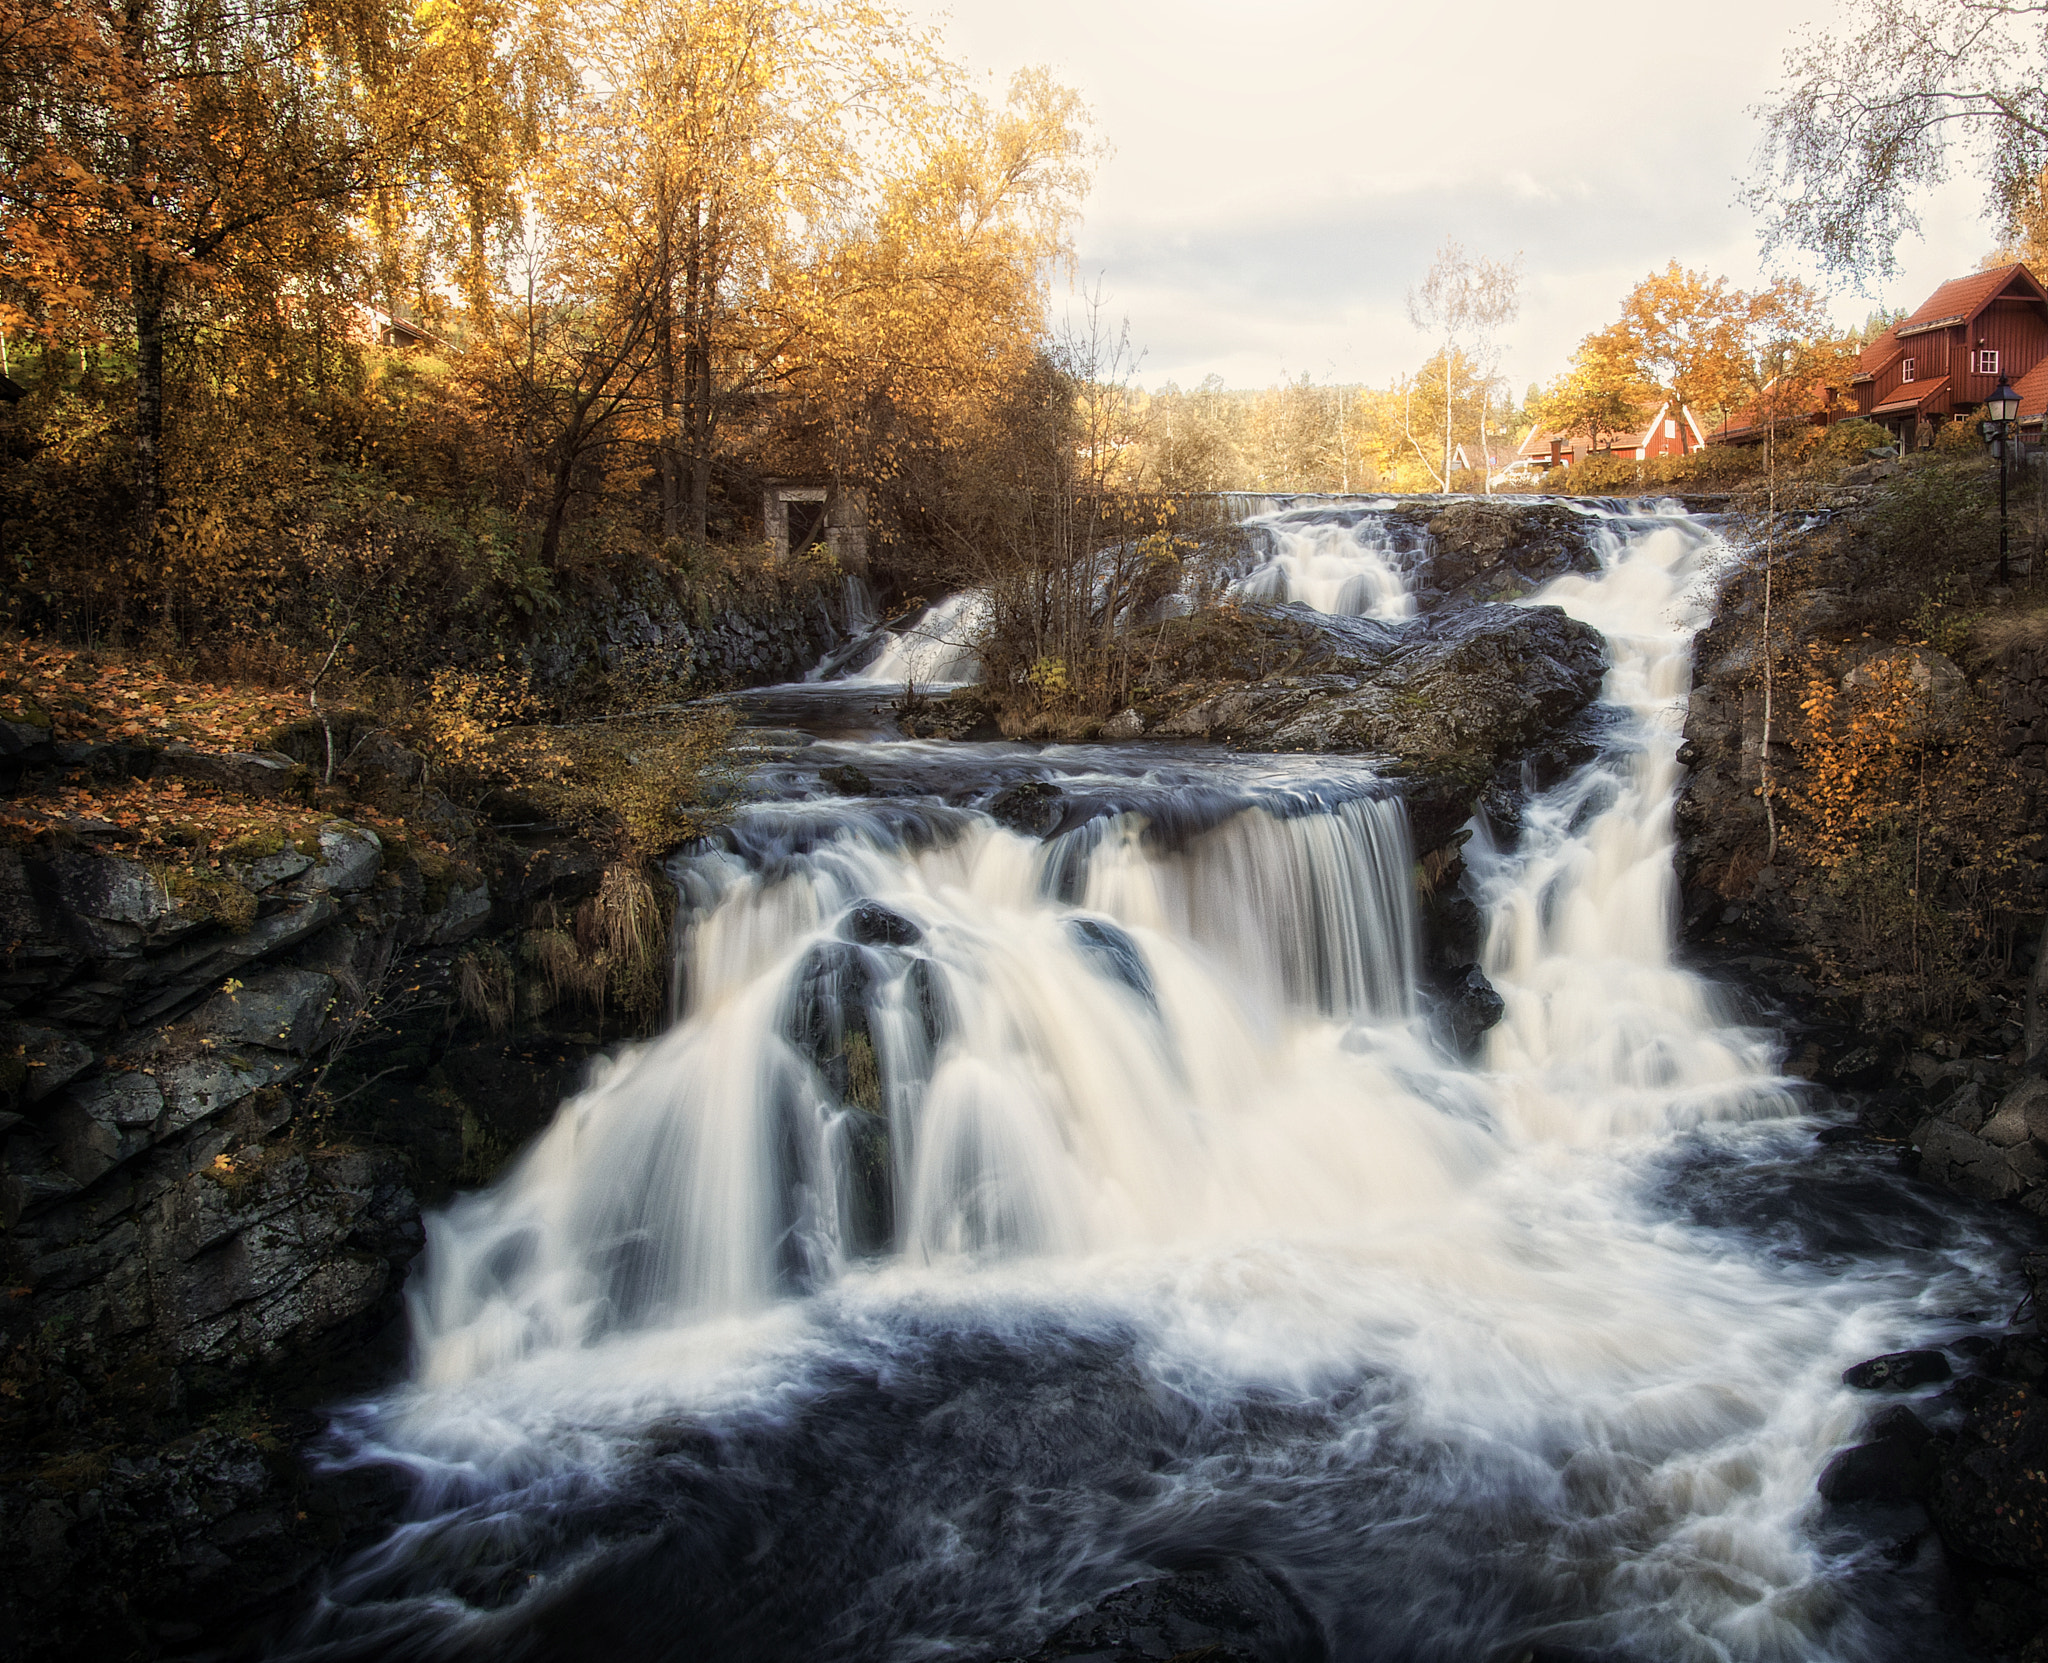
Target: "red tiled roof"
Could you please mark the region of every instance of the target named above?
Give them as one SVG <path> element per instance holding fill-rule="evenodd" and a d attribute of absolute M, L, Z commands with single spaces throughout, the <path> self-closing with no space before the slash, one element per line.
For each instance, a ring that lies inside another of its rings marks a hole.
<path fill-rule="evenodd" d="M 2048 358 L 2044 358 L 2013 387 L 2020 400 L 2019 419 L 2022 423 L 2040 420 L 2048 413 Z"/>
<path fill-rule="evenodd" d="M 1615 429 L 1603 435 L 1611 447 L 1631 449 L 1648 442 L 1652 425 L 1670 409 L 1668 401 L 1655 407 L 1644 405 L 1636 411 L 1632 427 Z M 1533 427 L 1518 449 L 1518 456 L 1548 457 L 1553 439 L 1566 451 L 1583 442 L 1590 443 L 1592 435 L 1583 431 L 1573 434 L 1538 427 Z"/>
<path fill-rule="evenodd" d="M 1860 371 L 1872 374 L 1879 373 L 1905 349 L 1898 337 L 1901 332 L 1949 318 L 1968 320 L 2009 285 L 2017 274 L 2024 274 L 2031 284 L 2034 275 L 2021 264 L 2015 263 L 1943 282 L 1907 319 L 1889 329 L 1861 351 Z"/>
<path fill-rule="evenodd" d="M 1872 413 L 1894 414 L 1917 408 L 1948 388 L 1950 378 L 1945 376 L 1931 381 L 1907 383 L 1898 388 L 1886 402 L 1876 406 Z"/>
<path fill-rule="evenodd" d="M 1816 383 L 1809 388 L 1802 389 L 1797 403 L 1788 407 L 1779 418 L 1780 422 L 1797 421 L 1828 411 L 1831 403 L 1830 388 Z M 1757 403 L 1760 399 L 1730 413 L 1719 426 L 1710 431 L 1707 439 L 1725 438 L 1750 432 L 1758 426 Z M 1774 377 L 1761 388 L 1761 396 L 1768 396 L 1780 379 Z"/>

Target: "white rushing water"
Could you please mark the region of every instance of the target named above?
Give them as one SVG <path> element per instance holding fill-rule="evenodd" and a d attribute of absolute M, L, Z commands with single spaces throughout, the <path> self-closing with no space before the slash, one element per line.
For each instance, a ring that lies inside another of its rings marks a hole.
<path fill-rule="evenodd" d="M 1311 758 L 1215 761 L 1210 806 L 1182 822 L 1154 807 L 1180 790 L 1167 762 L 1086 750 L 1045 753 L 1071 797 L 1122 789 L 1131 804 L 1037 842 L 980 813 L 907 803 L 758 805 L 728 847 L 685 863 L 687 1015 L 664 1037 L 620 1057 L 495 1186 L 436 1217 L 413 1293 L 417 1383 L 363 1413 L 362 1447 L 423 1476 L 426 1516 L 359 1573 L 360 1597 L 389 1600 L 397 1569 L 593 1485 L 630 1490 L 653 1428 L 683 1419 L 740 1439 L 809 1422 L 849 1377 L 911 1395 L 994 1392 L 992 1363 L 940 1366 L 941 1336 L 991 1335 L 1001 1357 L 1067 1358 L 1060 1437 L 1112 1465 L 1076 1345 L 1112 1348 L 1133 1395 L 1117 1416 L 1167 1416 L 1185 1443 L 1114 1496 L 961 1441 L 953 1465 L 1022 1510 L 981 1548 L 972 1506 L 897 1455 L 857 1482 L 892 1496 L 887 1555 L 806 1634 L 806 1655 L 920 1657 L 1029 1637 L 1178 1538 L 1254 1543 L 1290 1579 L 1342 1657 L 1477 1657 L 1536 1639 L 1654 1660 L 1884 1658 L 1900 1642 L 1856 1601 L 1877 1549 L 1823 1530 L 1813 1482 L 1863 1412 L 1838 1375 L 1858 1358 L 1960 1330 L 1990 1250 L 1978 1244 L 1809 1258 L 1698 1217 L 1672 1195 L 1695 1169 L 1786 1161 L 1807 1142 L 1769 1034 L 1735 1024 L 1712 989 L 1674 961 L 1673 809 L 1690 651 L 1720 543 L 1675 516 L 1607 533 L 1602 568 L 1540 595 L 1606 633 L 1615 724 L 1602 757 L 1529 805 L 1519 837 L 1479 835 L 1470 878 L 1487 920 L 1484 964 L 1507 1008 L 1471 1064 L 1451 1054 L 1418 994 L 1412 856 L 1399 800 L 1355 765 Z M 1303 1418 L 1301 1433 L 1247 1433 L 1249 1404 Z M 852 1431 L 831 1464 L 862 1472 Z"/>
<path fill-rule="evenodd" d="M 1386 521 L 1371 513 L 1320 506 L 1310 508 L 1257 504 L 1260 509 L 1247 523 L 1268 541 L 1269 551 L 1259 565 L 1232 586 L 1232 593 L 1246 599 L 1301 603 L 1325 612 L 1398 621 L 1415 615 L 1412 587 L 1417 550 L 1401 547 Z"/>
<path fill-rule="evenodd" d="M 971 589 L 943 600 L 886 640 L 880 652 L 862 668 L 841 679 L 894 687 L 942 688 L 969 684 L 980 680 L 981 666 L 974 642 L 987 621 L 987 596 Z"/>

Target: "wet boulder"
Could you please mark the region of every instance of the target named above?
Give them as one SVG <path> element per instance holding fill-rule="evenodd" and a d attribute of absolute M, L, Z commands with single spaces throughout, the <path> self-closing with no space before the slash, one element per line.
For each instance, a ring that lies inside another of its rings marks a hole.
<path fill-rule="evenodd" d="M 1069 1621 L 1028 1657 L 1028 1663 L 1086 1659 L 1132 1663 L 1200 1658 L 1203 1663 L 1277 1663 L 1281 1659 L 1311 1663 L 1328 1655 L 1316 1625 L 1286 1586 L 1251 1562 L 1239 1560 L 1211 1568 L 1190 1569 L 1137 1582 L 1108 1595 L 1086 1613 Z"/>
<path fill-rule="evenodd" d="M 850 763 L 824 767 L 820 773 L 820 780 L 835 793 L 844 796 L 870 796 L 874 790 L 873 782 L 866 771 Z"/>
<path fill-rule="evenodd" d="M 1468 963 L 1451 972 L 1446 979 L 1444 1014 L 1454 1043 L 1462 1055 L 1470 1056 L 1476 1051 L 1481 1037 L 1501 1020 L 1505 1013 L 1505 1003 L 1477 963 Z"/>
<path fill-rule="evenodd" d="M 1098 973 L 1127 988 L 1156 1011 L 1157 995 L 1149 970 L 1136 943 L 1125 931 L 1107 921 L 1090 918 L 1069 919 L 1066 927 L 1077 948 Z"/>
<path fill-rule="evenodd" d="M 918 1016 L 928 1050 L 934 1055 L 955 1029 L 956 1019 L 951 997 L 946 987 L 944 973 L 933 960 L 920 957 L 913 960 L 906 974 L 906 996 L 911 1010 Z"/>
<path fill-rule="evenodd" d="M 1831 1504 L 1846 1505 L 1868 1502 L 1893 1503 L 1924 1499 L 1938 1471 L 1940 1450 L 1933 1433 L 1909 1408 L 1898 1404 L 1878 1415 L 1869 1427 L 1869 1441 L 1838 1453 L 1824 1468 L 1817 1485 L 1818 1493 Z"/>
<path fill-rule="evenodd" d="M 1027 781 L 1004 789 L 991 800 L 988 811 L 998 823 L 1023 836 L 1042 838 L 1048 836 L 1060 825 L 1064 811 L 1063 792 L 1059 786 L 1048 781 Z"/>
<path fill-rule="evenodd" d="M 1599 564 L 1593 541 L 1597 522 L 1571 508 L 1554 503 L 1460 502 L 1451 504 L 1427 523 L 1429 551 L 1424 579 L 1431 593 L 1424 600 L 1499 601 L 1517 599 L 1565 573 L 1593 571 Z"/>
<path fill-rule="evenodd" d="M 1609 660 L 1599 632 L 1555 608 L 1479 606 L 1423 618 L 1377 645 L 1355 630 L 1339 628 L 1362 620 L 1319 620 L 1311 625 L 1319 637 L 1343 636 L 1340 642 L 1303 659 L 1304 673 L 1227 686 L 1191 686 L 1175 690 L 1174 707 L 1152 730 L 1164 736 L 1223 740 L 1245 749 L 1387 753 L 1411 768 L 1476 778 L 1554 738 L 1598 697 Z M 1291 635 L 1315 616 L 1293 607 L 1251 608 Z"/>
<path fill-rule="evenodd" d="M 855 904 L 841 919 L 838 930 L 847 939 L 861 945 L 907 947 L 923 939 L 924 930 L 912 920 L 877 902 L 867 900 Z"/>
<path fill-rule="evenodd" d="M 859 946 L 844 942 L 822 942 L 808 951 L 792 978 L 782 1028 L 791 1045 L 813 1065 L 836 1096 L 845 1099 L 854 1083 L 858 1054 L 864 1053 L 872 1069 L 873 1050 L 867 1010 L 874 983 L 867 953 Z"/>
<path fill-rule="evenodd" d="M 2005 1200 L 2019 1195 L 2048 1176 L 2048 1162 L 2029 1140 L 2005 1147 L 1978 1136 L 1951 1117 L 1951 1105 L 1943 1105 L 1943 1113 L 1923 1119 L 1912 1131 L 1911 1142 L 1921 1155 L 1923 1172 L 1936 1180 L 1968 1194 L 1989 1200 Z M 1991 1117 L 1982 1114 L 1978 1129 Z"/>
<path fill-rule="evenodd" d="M 1863 1390 L 1902 1390 L 1949 1380 L 1952 1375 L 1951 1364 L 1942 1352 L 1931 1350 L 1916 1350 L 1877 1356 L 1854 1365 L 1842 1374 L 1844 1385 Z"/>
<path fill-rule="evenodd" d="M 884 1254 L 893 1247 L 895 1234 L 893 1156 L 889 1124 L 885 1115 L 860 1107 L 847 1109 L 839 1124 L 847 1189 L 849 1245 L 856 1254 Z"/>

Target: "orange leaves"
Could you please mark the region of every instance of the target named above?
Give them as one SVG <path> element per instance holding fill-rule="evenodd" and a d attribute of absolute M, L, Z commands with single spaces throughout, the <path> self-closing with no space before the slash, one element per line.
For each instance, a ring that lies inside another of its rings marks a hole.
<path fill-rule="evenodd" d="M 71 647 L 0 641 L 0 715 L 10 706 L 32 707 L 51 723 L 57 741 L 143 741 L 156 744 L 187 742 L 203 749 L 243 750 L 270 731 L 302 716 L 304 703 L 296 694 L 179 678 L 146 659 L 105 659 Z"/>
<path fill-rule="evenodd" d="M 1805 722 L 1794 743 L 1802 767 L 1787 792 L 1794 814 L 1788 833 L 1794 847 L 1830 874 L 1848 871 L 1878 843 L 1909 837 L 1922 851 L 1938 845 L 1943 866 L 2001 873 L 2012 861 L 2019 803 L 2011 768 L 2003 756 L 1999 713 L 1967 690 L 1940 691 L 1930 676 L 1916 676 L 1917 660 L 1908 652 L 1879 653 L 1839 683 L 1815 650 L 1798 703 Z"/>

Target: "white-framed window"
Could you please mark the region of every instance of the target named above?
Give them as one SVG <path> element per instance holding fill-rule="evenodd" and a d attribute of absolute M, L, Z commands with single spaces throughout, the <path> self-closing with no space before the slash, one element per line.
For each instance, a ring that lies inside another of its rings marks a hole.
<path fill-rule="evenodd" d="M 1664 424 L 1664 438 L 1669 440 L 1677 438 L 1677 423 L 1675 419 L 1667 419 Z"/>
<path fill-rule="evenodd" d="M 1635 460 L 1646 460 L 1646 450 L 1642 447 L 1638 447 L 1635 452 Z"/>
<path fill-rule="evenodd" d="M 1997 349 L 1980 348 L 1973 354 L 1974 362 L 1973 367 L 1978 374 L 1995 375 L 1999 373 L 1999 353 Z"/>
<path fill-rule="evenodd" d="M 1909 383 L 1915 380 L 1916 364 L 1914 358 L 1908 357 L 1903 359 L 1901 381 Z"/>

